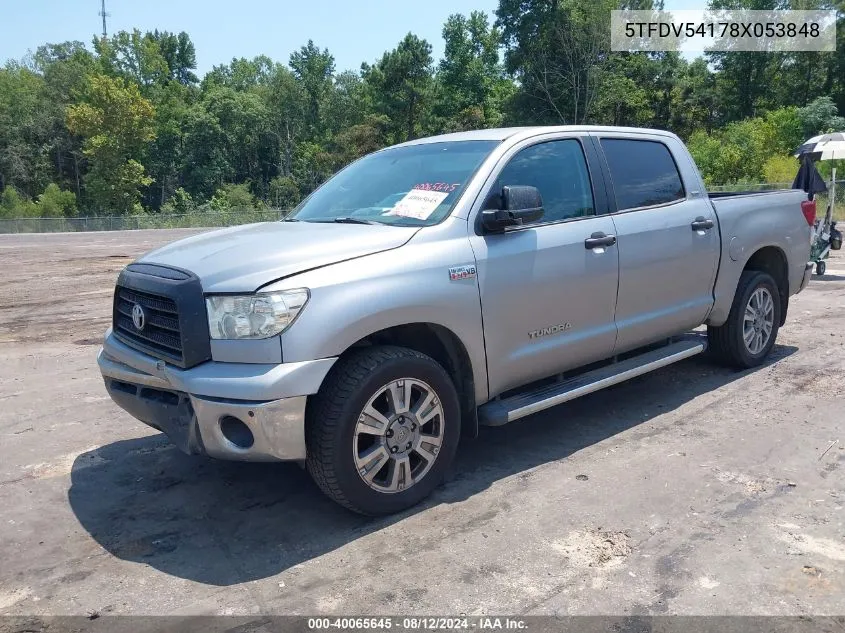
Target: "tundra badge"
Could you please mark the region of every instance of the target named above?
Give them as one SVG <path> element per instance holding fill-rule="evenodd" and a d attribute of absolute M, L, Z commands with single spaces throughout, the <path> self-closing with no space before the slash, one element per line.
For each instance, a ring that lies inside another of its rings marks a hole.
<path fill-rule="evenodd" d="M 553 334 L 556 334 L 567 330 L 571 328 L 571 323 L 566 323 L 560 324 L 535 330 L 528 333 L 530 339 L 534 339 Z"/>

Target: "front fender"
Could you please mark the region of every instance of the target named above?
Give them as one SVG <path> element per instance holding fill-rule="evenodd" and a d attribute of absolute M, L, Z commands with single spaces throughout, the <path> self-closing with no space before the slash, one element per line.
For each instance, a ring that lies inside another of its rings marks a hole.
<path fill-rule="evenodd" d="M 483 404 L 487 399 L 487 374 L 479 290 L 475 276 L 450 280 L 449 267 L 476 264 L 466 233 L 466 222 L 455 220 L 463 224 L 464 236 L 445 238 L 436 234 L 445 232 L 443 225 L 429 228 L 429 238 L 415 239 L 401 248 L 326 267 L 284 280 L 286 287 L 309 287 L 312 296 L 297 321 L 281 336 L 283 362 L 339 356 L 357 342 L 376 332 L 396 326 L 417 323 L 435 324 L 452 332 L 463 344 L 468 354 L 474 380 L 476 401 Z"/>

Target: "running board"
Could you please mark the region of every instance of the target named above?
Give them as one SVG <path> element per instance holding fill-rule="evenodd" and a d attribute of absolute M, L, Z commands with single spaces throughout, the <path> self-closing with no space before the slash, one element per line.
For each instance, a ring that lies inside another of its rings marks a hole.
<path fill-rule="evenodd" d="M 648 352 L 564 380 L 551 385 L 546 385 L 533 391 L 522 393 L 503 399 L 491 401 L 479 407 L 479 424 L 486 426 L 500 426 L 524 417 L 582 396 L 625 381 L 701 353 L 707 348 L 706 339 L 697 336 L 692 340 L 682 340 Z"/>

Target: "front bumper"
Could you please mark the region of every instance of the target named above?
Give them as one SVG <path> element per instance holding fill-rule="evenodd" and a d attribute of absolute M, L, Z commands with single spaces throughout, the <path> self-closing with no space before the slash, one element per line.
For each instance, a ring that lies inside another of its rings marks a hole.
<path fill-rule="evenodd" d="M 285 364 L 256 364 L 207 362 L 190 369 L 182 370 L 133 349 L 117 340 L 109 330 L 97 360 L 109 394 L 116 403 L 139 420 L 165 433 L 184 452 L 231 460 L 268 461 L 305 459 L 304 420 L 307 396 L 316 393 L 336 358 Z"/>
<path fill-rule="evenodd" d="M 800 285 L 798 291 L 799 292 L 806 288 L 811 278 L 814 266 L 814 262 L 810 261 L 805 264 L 805 269 L 803 277 Z"/>

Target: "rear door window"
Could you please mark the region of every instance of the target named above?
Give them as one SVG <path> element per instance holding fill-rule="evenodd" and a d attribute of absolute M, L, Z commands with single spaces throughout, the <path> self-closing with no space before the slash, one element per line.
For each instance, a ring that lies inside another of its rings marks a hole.
<path fill-rule="evenodd" d="M 608 164 L 619 211 L 629 209 L 670 203 L 685 198 L 684 187 L 677 167 L 667 146 L 660 142 L 640 140 L 602 138 L 600 142 Z"/>

